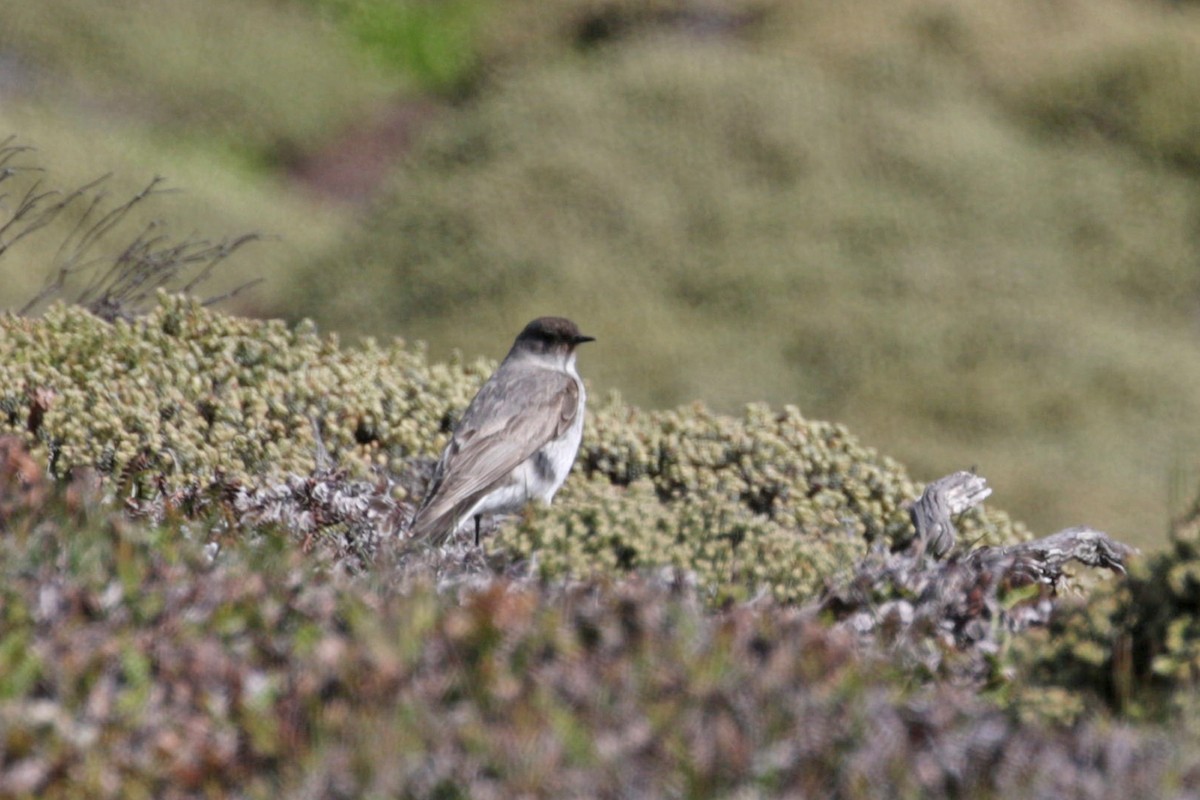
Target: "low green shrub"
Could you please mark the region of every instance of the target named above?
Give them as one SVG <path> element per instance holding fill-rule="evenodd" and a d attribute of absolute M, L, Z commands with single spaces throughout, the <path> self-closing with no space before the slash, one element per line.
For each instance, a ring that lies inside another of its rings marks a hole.
<path fill-rule="evenodd" d="M 316 453 L 313 420 L 332 457 L 354 477 L 367 478 L 377 466 L 398 475 L 437 455 L 450 428 L 492 366 L 488 362 L 429 364 L 421 348 L 368 342 L 352 348 L 318 335 L 313 326 L 250 321 L 217 314 L 184 299 L 164 295 L 153 313 L 131 322 L 105 323 L 77 308 L 55 307 L 42 320 L 0 317 L 0 429 L 23 434 L 58 477 L 89 467 L 138 497 L 221 482 L 260 486 L 270 478 L 312 472 Z M 576 471 L 552 507 L 503 532 L 497 542 L 519 556 L 535 557 L 545 574 L 586 576 L 666 565 L 693 570 L 709 591 L 734 599 L 764 590 L 789 601 L 808 598 L 872 543 L 894 546 L 912 536 L 905 505 L 918 491 L 899 464 L 862 445 L 841 426 L 805 420 L 796 409 L 748 406 L 741 418 L 715 414 L 700 406 L 646 414 L 613 398 L 593 402 Z M 1000 512 L 965 519 L 966 539 L 999 544 L 1026 535 Z"/>

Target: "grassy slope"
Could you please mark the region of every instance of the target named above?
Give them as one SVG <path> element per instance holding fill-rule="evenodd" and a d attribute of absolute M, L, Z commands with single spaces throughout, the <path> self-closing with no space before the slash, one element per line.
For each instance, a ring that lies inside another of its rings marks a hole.
<path fill-rule="evenodd" d="M 300 4 L 224 1 L 162 4 L 143 0 L 121 0 L 101 6 L 76 0 L 6 7 L 0 43 L 9 54 L 22 88 L 42 100 L 83 105 L 82 111 L 131 118 L 178 139 L 194 139 L 269 161 L 323 141 L 330 131 L 352 122 L 397 85 L 354 50 L 352 43 Z"/>
<path fill-rule="evenodd" d="M 58 0 L 49 3 L 7 4 L 0 12 L 0 135 L 16 134 L 18 142 L 37 149 L 20 163 L 44 169 L 42 187 L 68 191 L 99 176 L 113 173 L 107 189 L 114 200 L 124 200 L 159 174 L 181 192 L 147 206 L 106 242 L 106 251 L 116 251 L 133 238 L 139 223 L 167 219 L 171 235 L 219 238 L 256 230 L 275 239 L 247 251 L 213 283 L 213 294 L 251 277 L 264 277 L 267 284 L 235 307 L 251 312 L 284 287 L 298 262 L 326 247 L 349 221 L 344 209 L 331 206 L 290 184 L 276 169 L 368 113 L 398 85 L 352 48 L 347 40 L 312 15 L 262 2 L 149 3 L 132 0 L 103 4 Z M 45 279 L 65 226 L 26 240 L 14 254 L 21 260 L 0 264 L 5 271 L 0 306 L 20 305 Z"/>
<path fill-rule="evenodd" d="M 27 173 L 8 182 L 7 190 L 23 191 L 39 181 L 41 189 L 68 192 L 102 176 L 112 175 L 99 189 L 107 196 L 106 207 L 111 209 L 141 191 L 156 176 L 163 176 L 171 193 L 155 196 L 135 211 L 91 252 L 95 256 L 118 254 L 150 222 L 166 223 L 160 231 L 178 242 L 190 237 L 215 241 L 257 231 L 266 241 L 252 244 L 214 273 L 213 280 L 198 292 L 203 296 L 217 295 L 249 280 L 262 278 L 265 283 L 226 307 L 253 314 L 309 253 L 330 246 L 348 219 L 343 209 L 327 206 L 271 177 L 248 175 L 234 158 L 192 145 L 175 142 L 120 119 L 81 118 L 69 109 L 17 104 L 0 107 L 0 129 L 22 132 L 16 143 L 37 148 L 16 160 L 45 172 Z M 5 308 L 22 307 L 52 275 L 57 249 L 75 220 L 72 215 L 16 244 L 0 265 L 5 279 L 0 300 Z"/>
<path fill-rule="evenodd" d="M 1187 422 L 1200 412 L 1200 365 L 1189 347 L 1198 286 L 1197 183 L 1189 173 L 1099 139 L 1048 136 L 1004 108 L 1018 100 L 978 90 L 978 71 L 953 54 L 867 52 L 847 67 L 837 57 L 653 33 L 588 54 L 506 73 L 495 88 L 439 131 L 395 180 L 395 192 L 351 245 L 324 258 L 292 307 L 350 330 L 402 329 L 437 346 L 501 354 L 495 333 L 547 309 L 576 317 L 602 341 L 583 361 L 597 388 L 618 387 L 635 401 L 659 405 L 699 397 L 726 409 L 755 398 L 799 403 L 809 414 L 846 421 L 929 475 L 978 462 L 1013 499 L 1016 510 L 1042 528 L 1080 519 L 1153 544 L 1165 529 L 1166 475 L 1190 450 Z M 320 277 L 337 267 L 344 282 L 332 298 Z"/>

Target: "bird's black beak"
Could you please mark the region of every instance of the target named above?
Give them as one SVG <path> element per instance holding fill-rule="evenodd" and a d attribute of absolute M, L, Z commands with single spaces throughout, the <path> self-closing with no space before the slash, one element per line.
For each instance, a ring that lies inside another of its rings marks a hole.
<path fill-rule="evenodd" d="M 583 343 L 595 341 L 595 337 L 580 334 L 574 337 L 572 341 L 572 345 L 577 345 Z"/>

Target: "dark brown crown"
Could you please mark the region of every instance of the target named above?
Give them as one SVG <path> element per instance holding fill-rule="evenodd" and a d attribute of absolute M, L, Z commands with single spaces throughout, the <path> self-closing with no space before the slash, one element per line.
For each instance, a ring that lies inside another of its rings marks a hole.
<path fill-rule="evenodd" d="M 583 335 L 575 323 L 565 317 L 539 317 L 527 324 L 517 338 L 516 343 L 523 343 L 537 346 L 541 350 L 561 346 L 573 347 L 584 342 L 594 341 L 594 337 Z"/>

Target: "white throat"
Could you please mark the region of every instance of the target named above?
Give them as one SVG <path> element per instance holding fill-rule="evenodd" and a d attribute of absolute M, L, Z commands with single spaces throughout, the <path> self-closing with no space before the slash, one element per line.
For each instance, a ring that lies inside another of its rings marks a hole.
<path fill-rule="evenodd" d="M 576 354 L 574 350 L 543 353 L 523 352 L 516 356 L 532 365 L 542 368 L 565 373 L 577 379 L 581 378 L 576 371 Z"/>

